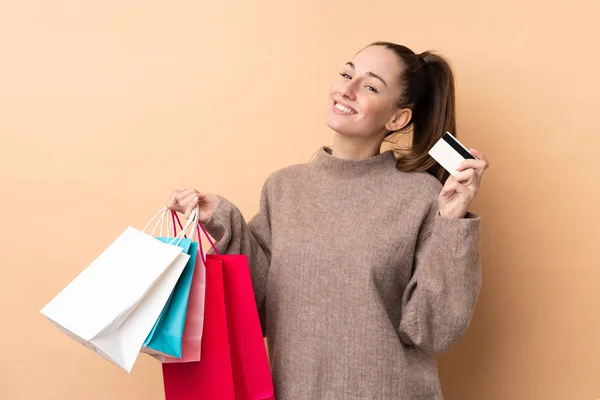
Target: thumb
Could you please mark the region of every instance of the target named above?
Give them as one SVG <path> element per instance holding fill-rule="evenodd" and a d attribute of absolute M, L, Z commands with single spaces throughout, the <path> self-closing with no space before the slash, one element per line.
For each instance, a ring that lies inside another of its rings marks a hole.
<path fill-rule="evenodd" d="M 198 222 L 202 224 L 203 224 L 207 223 L 210 218 L 211 214 L 211 213 L 201 210 L 200 211 Z"/>

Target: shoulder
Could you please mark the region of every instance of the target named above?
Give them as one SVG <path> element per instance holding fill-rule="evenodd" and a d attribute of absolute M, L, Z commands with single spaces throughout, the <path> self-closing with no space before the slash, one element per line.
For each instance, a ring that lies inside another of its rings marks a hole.
<path fill-rule="evenodd" d="M 400 192 L 409 193 L 414 197 L 424 198 L 437 198 L 443 186 L 439 180 L 428 172 L 409 172 L 396 170 L 391 175 L 391 178 L 398 184 L 394 185 Z"/>
<path fill-rule="evenodd" d="M 387 188 L 387 194 L 393 201 L 389 200 L 390 204 L 390 208 L 406 215 L 411 215 L 411 219 L 418 221 L 422 225 L 434 219 L 438 212 L 439 208 L 439 195 L 442 188 L 442 185 L 438 179 L 427 172 L 411 172 L 401 171 L 396 169 L 385 178 L 394 183 Z"/>
<path fill-rule="evenodd" d="M 421 190 L 424 194 L 432 196 L 438 196 L 443 186 L 441 182 L 434 176 L 427 172 L 408 172 L 405 174 L 409 175 L 409 179 L 411 179 L 414 185 Z"/>
<path fill-rule="evenodd" d="M 307 175 L 309 171 L 309 164 L 296 164 L 284 167 L 276 170 L 269 175 L 264 185 L 266 190 L 278 190 L 276 189 L 290 184 L 295 185 L 296 182 L 305 181 Z"/>
<path fill-rule="evenodd" d="M 279 180 L 292 179 L 299 176 L 303 176 L 308 170 L 310 164 L 304 163 L 302 164 L 295 164 L 284 167 L 279 169 L 272 172 L 268 179 L 271 180 Z"/>

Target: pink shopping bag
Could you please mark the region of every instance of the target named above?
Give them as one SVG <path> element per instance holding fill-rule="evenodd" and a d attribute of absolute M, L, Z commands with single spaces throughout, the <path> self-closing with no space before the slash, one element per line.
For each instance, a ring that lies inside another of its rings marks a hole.
<path fill-rule="evenodd" d="M 197 228 L 198 232 L 199 256 L 197 257 L 189 296 L 184 328 L 182 339 L 182 356 L 179 358 L 157 355 L 153 356 L 164 363 L 175 363 L 201 361 L 201 349 L 204 321 L 205 294 L 206 280 L 206 270 L 204 262 L 204 254 L 201 241 L 199 228 Z M 175 236 L 177 233 L 175 219 L 182 230 L 184 229 L 176 213 L 172 211 L 172 218 Z"/>

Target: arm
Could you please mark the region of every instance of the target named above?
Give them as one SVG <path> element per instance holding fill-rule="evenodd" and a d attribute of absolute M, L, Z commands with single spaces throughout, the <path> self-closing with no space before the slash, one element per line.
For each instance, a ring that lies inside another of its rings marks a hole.
<path fill-rule="evenodd" d="M 247 224 L 238 208 L 223 197 L 205 225 L 207 230 L 215 240 L 217 249 L 221 254 L 245 254 L 248 258 L 256 302 L 264 335 L 265 325 L 265 307 L 267 276 L 268 276 L 271 256 L 270 250 L 271 236 L 267 183 L 263 188 L 262 192 L 259 212 Z"/>
<path fill-rule="evenodd" d="M 481 268 L 479 256 L 479 238 L 480 218 L 472 213 L 461 219 L 445 219 L 440 216 L 436 207 L 431 208 L 436 210 L 430 214 L 429 223 L 424 225 L 417 245 L 412 276 L 403 294 L 403 308 L 400 326 L 400 338 L 405 345 L 413 345 L 434 354 L 447 351 L 461 339 L 469 324 L 481 288 Z"/>

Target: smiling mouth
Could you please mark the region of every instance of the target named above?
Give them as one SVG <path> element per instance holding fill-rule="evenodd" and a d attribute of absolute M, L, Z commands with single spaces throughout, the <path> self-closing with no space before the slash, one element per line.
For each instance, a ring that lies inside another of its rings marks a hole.
<path fill-rule="evenodd" d="M 345 106 L 335 101 L 334 100 L 333 105 L 333 106 L 335 110 L 338 114 L 346 115 L 350 115 L 357 114 L 355 110 Z"/>

